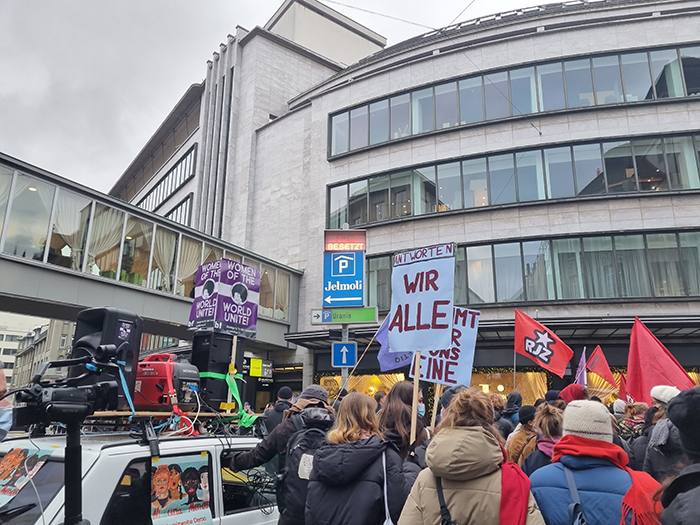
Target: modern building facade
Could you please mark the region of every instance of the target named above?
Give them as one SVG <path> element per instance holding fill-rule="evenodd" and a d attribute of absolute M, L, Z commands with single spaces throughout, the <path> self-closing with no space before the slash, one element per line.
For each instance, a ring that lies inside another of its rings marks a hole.
<path fill-rule="evenodd" d="M 7 382 L 8 386 L 12 379 L 15 367 L 17 353 L 20 346 L 20 340 L 24 337 L 37 326 L 49 322 L 46 319 L 36 318 L 12 314 L 5 312 L 0 312 L 0 359 Z"/>
<path fill-rule="evenodd" d="M 192 225 L 303 271 L 298 310 L 299 331 L 286 336 L 298 349 L 275 352 L 269 357 L 279 364 L 304 364 L 304 382 L 330 374 L 328 344 L 335 334 L 311 326 L 310 309 L 322 306 L 323 228 L 350 227 L 367 229 L 367 304 L 377 306 L 382 314 L 388 311 L 391 289 L 391 255 L 422 246 L 455 241 L 457 248 L 456 303 L 482 311 L 474 378 L 490 388 L 500 385 L 513 373 L 513 324 L 515 307 L 551 326 L 577 352 L 600 344 L 613 367 L 624 367 L 633 317 L 639 316 L 689 369 L 700 366 L 700 1 L 583 1 L 539 6 L 475 19 L 380 49 L 350 65 L 288 57 L 291 45 L 303 56 L 301 44 L 281 44 L 272 27 L 258 28 L 235 37 L 244 64 L 255 64 L 259 76 L 249 75 L 230 100 L 237 100 L 238 114 L 203 93 L 213 93 L 212 76 L 206 77 L 200 103 L 209 107 L 217 127 L 203 128 L 212 119 L 201 116 L 198 162 L 208 167 L 203 151 L 219 151 L 216 171 L 199 165 L 193 177 L 193 210 L 198 218 Z M 541 385 L 551 379 L 517 361 L 524 382 Z M 282 80 L 289 89 L 268 98 L 256 95 Z M 373 329 L 355 329 L 355 338 L 369 343 Z M 372 352 L 364 363 L 368 373 L 379 369 Z M 291 80 L 304 62 L 306 83 Z M 271 66 L 284 56 L 290 71 Z M 261 51 L 245 61 L 248 44 Z M 284 6 L 313 4 L 309 0 L 289 1 Z M 128 172 L 117 185 L 130 184 Z M 213 216 L 201 203 L 211 203 Z"/>
<path fill-rule="evenodd" d="M 12 384 L 14 388 L 28 384 L 44 363 L 69 358 L 72 345 L 73 337 L 75 330 L 75 323 L 69 321 L 51 320 L 46 324 L 38 326 L 20 338 Z M 53 368 L 48 370 L 44 377 L 48 380 L 53 380 L 63 377 L 67 374 L 67 369 Z"/>

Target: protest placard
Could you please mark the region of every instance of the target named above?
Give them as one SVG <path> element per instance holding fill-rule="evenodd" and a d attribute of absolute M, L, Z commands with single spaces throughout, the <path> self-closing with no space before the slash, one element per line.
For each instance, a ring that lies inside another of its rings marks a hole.
<path fill-rule="evenodd" d="M 0 506 L 6 506 L 36 474 L 43 466 L 55 449 L 51 448 L 46 449 L 32 450 L 25 448 L 11 448 L 0 461 Z"/>
<path fill-rule="evenodd" d="M 212 517 L 210 508 L 211 492 L 209 481 L 209 461 L 207 453 L 201 455 L 173 456 L 165 458 L 153 458 L 151 469 L 151 520 L 154 525 L 212 525 Z"/>
<path fill-rule="evenodd" d="M 455 257 L 454 244 L 442 244 L 395 255 L 392 276 L 392 292 L 389 331 L 389 352 L 393 353 L 438 350 L 443 350 L 450 347 L 453 309 Z"/>

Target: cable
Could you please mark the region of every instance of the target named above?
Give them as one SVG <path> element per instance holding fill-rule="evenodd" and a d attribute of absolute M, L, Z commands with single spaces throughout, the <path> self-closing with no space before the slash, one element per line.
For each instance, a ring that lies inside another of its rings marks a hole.
<path fill-rule="evenodd" d="M 26 467 L 26 462 L 29 456 L 28 454 L 24 461 L 24 466 L 25 474 L 27 475 L 36 495 L 39 507 L 41 512 L 41 516 L 43 525 L 46 525 L 44 510 L 38 490 L 33 480 L 33 476 L 29 476 L 29 472 Z M 28 435 L 28 439 L 33 446 L 37 449 L 38 454 L 41 450 L 39 446 L 35 443 L 30 435 Z"/>
<path fill-rule="evenodd" d="M 418 23 L 396 17 L 389 15 L 354 6 L 333 0 L 323 0 L 328 3 L 339 5 L 349 8 L 375 15 L 402 22 L 412 25 L 436 31 L 438 30 L 433 27 Z"/>

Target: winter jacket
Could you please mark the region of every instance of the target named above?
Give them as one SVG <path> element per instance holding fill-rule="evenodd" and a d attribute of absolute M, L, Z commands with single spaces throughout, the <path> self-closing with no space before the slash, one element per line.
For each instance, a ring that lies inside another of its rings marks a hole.
<path fill-rule="evenodd" d="M 535 450 L 536 444 L 537 433 L 526 426 L 521 426 L 520 430 L 513 434 L 507 445 L 508 460 L 521 466 L 523 462 L 529 454 Z"/>
<path fill-rule="evenodd" d="M 519 420 L 519 410 L 522 405 L 522 395 L 519 393 L 514 391 L 509 394 L 506 402 L 506 406 L 502 413 L 503 418 L 511 422 L 514 426 L 518 424 Z"/>
<path fill-rule="evenodd" d="M 539 469 L 531 475 L 531 490 L 548 525 L 569 525 L 568 505 L 573 502 L 570 493 L 563 468 L 563 464 L 573 471 L 574 478 L 584 512 L 589 525 L 604 525 L 619 524 L 622 516 L 622 500 L 632 484 L 631 476 L 626 471 L 615 466 L 608 460 L 586 456 L 577 456 L 565 455 L 557 462 Z M 631 524 L 631 514 L 627 522 Z"/>
<path fill-rule="evenodd" d="M 284 417 L 284 412 L 292 407 L 292 402 L 285 400 L 278 400 L 275 404 L 273 409 L 267 412 L 265 416 L 265 425 L 267 429 L 268 434 L 274 430 L 282 421 Z"/>
<path fill-rule="evenodd" d="M 658 422 L 655 426 L 651 434 L 643 466 L 643 470 L 660 482 L 668 475 L 673 473 L 674 468 L 679 462 L 688 460 L 681 448 L 679 432 L 670 420 L 666 418 Z"/>
<path fill-rule="evenodd" d="M 629 462 L 629 467 L 638 471 L 643 471 L 646 454 L 646 452 L 650 438 L 651 431 L 653 427 L 651 427 L 645 430 L 643 435 L 633 440 L 630 445 Z"/>
<path fill-rule="evenodd" d="M 643 415 L 641 416 L 636 416 L 633 418 L 627 418 L 619 423 L 619 435 L 622 439 L 630 441 L 631 440 L 641 436 L 643 433 L 645 424 Z"/>
<path fill-rule="evenodd" d="M 398 525 L 440 524 L 440 509 L 436 489 L 435 476 L 441 477 L 444 496 L 453 521 L 462 525 L 498 525 L 501 499 L 501 465 L 503 461 L 503 452 L 496 438 L 481 427 L 460 427 L 442 431 L 433 437 L 426 454 L 426 462 L 429 468 L 421 472 L 407 500 Z M 531 494 L 528 505 L 527 525 L 544 525 L 543 519 Z"/>
<path fill-rule="evenodd" d="M 700 464 L 694 464 L 683 469 L 680 473 L 663 493 L 661 501 L 665 509 L 662 515 L 662 525 L 686 525 L 697 524 L 700 519 Z"/>
<path fill-rule="evenodd" d="M 522 464 L 521 467 L 524 473 L 529 477 L 537 470 L 542 467 L 551 464 L 553 448 L 556 443 L 557 442 L 549 438 L 542 437 L 537 439 L 536 448 L 533 452 L 529 454 Z M 558 441 L 561 438 L 557 438 Z"/>
<path fill-rule="evenodd" d="M 506 440 L 511 433 L 512 433 L 514 429 L 514 425 L 507 419 L 502 416 L 502 413 L 496 410 L 495 413 L 495 418 L 494 418 L 496 426 L 498 427 L 504 440 Z"/>
<path fill-rule="evenodd" d="M 310 478 L 306 503 L 306 525 L 383 525 L 385 518 L 384 495 L 384 472 L 382 462 L 382 453 L 386 454 L 386 469 L 388 505 L 392 521 L 397 522 L 411 487 L 404 476 L 398 452 L 392 444 L 375 436 L 369 438 L 343 444 L 328 444 L 319 449 L 314 456 L 313 468 Z"/>

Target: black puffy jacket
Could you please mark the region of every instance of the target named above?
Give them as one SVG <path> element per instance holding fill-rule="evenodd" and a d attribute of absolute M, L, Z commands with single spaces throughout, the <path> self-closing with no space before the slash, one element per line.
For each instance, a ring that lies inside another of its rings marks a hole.
<path fill-rule="evenodd" d="M 680 436 L 677 427 L 668 419 L 662 419 L 655 426 L 651 434 L 644 461 L 643 470 L 660 482 L 668 475 L 672 474 L 677 464 L 688 460 L 681 447 Z"/>
<path fill-rule="evenodd" d="M 663 525 L 686 525 L 697 524 L 700 517 L 700 464 L 694 464 L 683 469 L 676 479 L 667 487 L 661 498 L 661 502 L 665 508 L 661 520 Z"/>
<path fill-rule="evenodd" d="M 316 452 L 309 484 L 306 505 L 306 525 L 382 525 L 385 520 L 384 493 L 384 473 L 382 463 L 382 452 L 386 453 L 387 486 L 389 512 L 394 523 L 398 522 L 403 507 L 411 488 L 402 471 L 402 463 L 395 446 L 375 436 L 346 444 L 327 444 Z"/>

